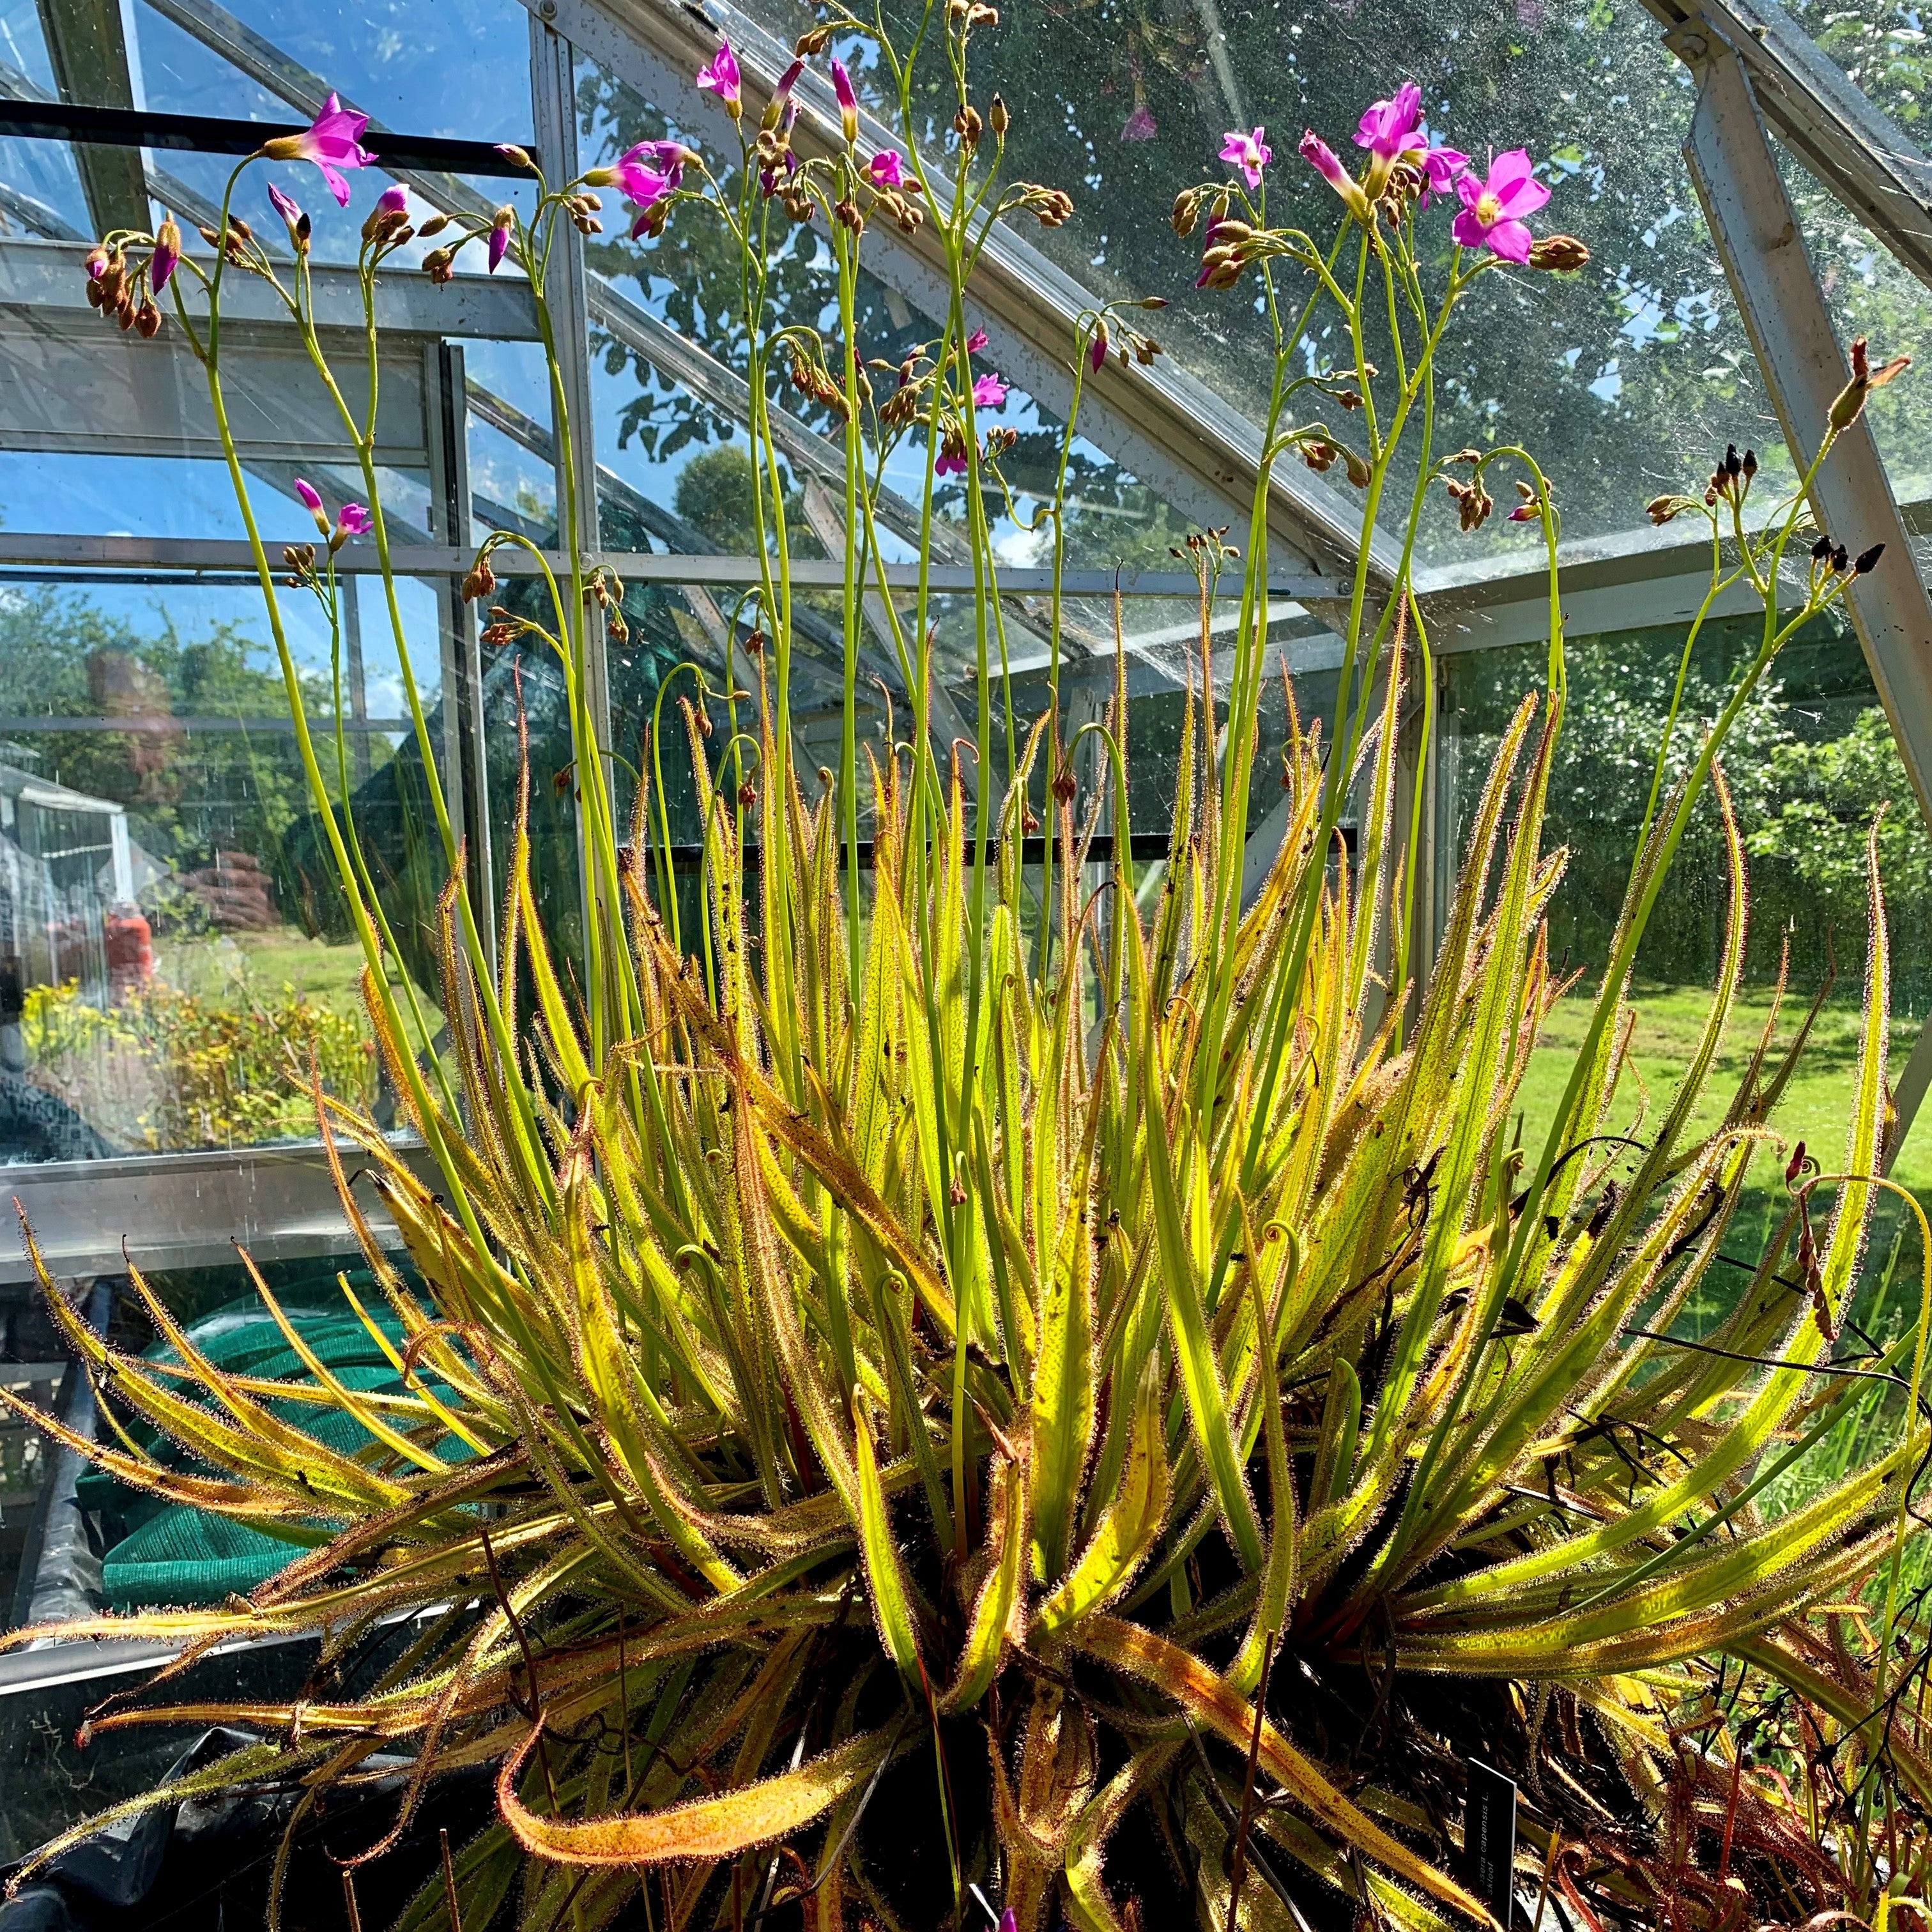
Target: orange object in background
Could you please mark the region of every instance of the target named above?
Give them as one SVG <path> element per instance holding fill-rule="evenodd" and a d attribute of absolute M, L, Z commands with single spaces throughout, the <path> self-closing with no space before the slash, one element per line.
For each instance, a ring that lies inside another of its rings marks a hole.
<path fill-rule="evenodd" d="M 111 997 L 115 1004 L 122 1004 L 130 994 L 141 991 L 153 977 L 155 965 L 149 921 L 135 904 L 124 902 L 109 908 L 104 920 L 106 961 Z"/>

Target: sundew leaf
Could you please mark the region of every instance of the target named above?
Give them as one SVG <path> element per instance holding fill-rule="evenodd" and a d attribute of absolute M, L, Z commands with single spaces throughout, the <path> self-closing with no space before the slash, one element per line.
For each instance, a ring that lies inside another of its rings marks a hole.
<path fill-rule="evenodd" d="M 520 1777 L 544 1735 L 540 1724 L 533 1725 L 505 1761 L 497 1779 L 497 1802 L 504 1821 L 520 1844 L 542 1856 L 570 1864 L 628 1866 L 719 1860 L 782 1838 L 820 1816 L 872 1774 L 894 1747 L 898 1732 L 880 1730 L 854 1738 L 802 1767 L 711 1797 L 692 1800 L 650 1814 L 572 1821 L 549 1818 L 529 1810 L 519 1794 Z"/>

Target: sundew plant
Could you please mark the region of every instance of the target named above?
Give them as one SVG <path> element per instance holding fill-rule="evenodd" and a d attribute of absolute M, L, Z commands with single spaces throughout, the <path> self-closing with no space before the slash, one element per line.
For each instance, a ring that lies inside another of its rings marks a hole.
<path fill-rule="evenodd" d="M 1652 789 L 1589 1018 L 1546 1137 L 1512 1132 L 1527 1058 L 1567 983 L 1543 923 L 1564 856 L 1543 848 L 1552 754 L 1568 724 L 1558 565 L 1561 500 L 1528 451 L 1436 448 L 1432 440 L 1439 345 L 1483 310 L 1497 274 L 1577 272 L 1582 243 L 1538 232 L 1548 190 L 1527 153 L 1477 166 L 1425 128 L 1418 89 L 1402 86 L 1363 116 L 1352 166 L 1313 130 L 1299 161 L 1333 187 L 1334 226 L 1323 234 L 1275 225 L 1260 128 L 1231 133 L 1222 172 L 1183 188 L 1172 213 L 1202 281 L 1259 302 L 1274 368 L 1245 532 L 1197 533 L 1184 552 L 1202 584 L 1198 702 L 1191 699 L 1156 882 L 1131 860 L 1124 668 L 1105 718 L 1066 729 L 1056 658 L 1046 712 L 1022 730 L 1001 672 L 1006 646 L 993 525 L 1008 436 L 971 276 L 991 224 L 1066 219 L 1052 186 L 1007 178 L 1008 110 L 968 78 L 989 5 L 932 7 L 910 49 L 834 8 L 782 73 L 755 75 L 728 44 L 698 80 L 738 139 L 723 158 L 659 141 L 578 180 L 536 171 L 534 212 L 413 224 L 392 188 L 363 230 L 361 274 L 373 357 L 374 287 L 413 234 L 440 238 L 422 266 L 445 280 L 471 252 L 526 275 L 555 374 L 545 268 L 567 223 L 592 232 L 620 200 L 640 236 L 721 224 L 740 255 L 762 575 L 718 668 L 692 666 L 653 730 L 628 831 L 614 817 L 618 758 L 598 742 L 587 667 L 622 588 L 578 549 L 566 499 L 562 560 L 500 532 L 482 544 L 465 584 L 496 640 L 554 654 L 572 716 L 589 907 L 580 956 L 564 958 L 537 918 L 524 817 L 494 910 L 474 902 L 392 592 L 389 608 L 448 883 L 437 905 L 440 1016 L 421 1007 L 358 841 L 340 737 L 310 737 L 280 614 L 290 596 L 338 614 L 335 558 L 370 541 L 391 584 L 371 426 L 346 403 L 313 317 L 307 217 L 278 188 L 266 218 L 286 226 L 291 270 L 238 212 L 254 158 L 238 166 L 205 257 L 172 224 L 103 237 L 89 289 L 106 316 L 148 334 L 162 303 L 203 365 L 280 652 L 302 756 L 365 956 L 363 987 L 384 1064 L 440 1174 L 425 1186 L 368 1114 L 314 1084 L 345 1210 L 385 1304 L 356 1304 L 394 1370 L 360 1391 L 305 1350 L 298 1328 L 256 1278 L 307 1366 L 292 1382 L 220 1370 L 136 1282 L 166 1348 L 146 1358 L 98 1337 L 50 1282 L 113 1425 L 99 1447 L 34 1420 L 136 1488 L 284 1540 L 290 1561 L 246 1599 L 154 1609 L 56 1631 L 164 1638 L 192 1656 L 238 1637 L 312 1633 L 321 1658 L 302 1695 L 283 1704 L 219 1706 L 110 1700 L 94 1730 L 220 1720 L 260 1739 L 150 1799 L 244 1785 L 300 1792 L 291 1832 L 329 1788 L 409 1767 L 390 1826 L 362 1859 L 403 1838 L 426 1788 L 460 1767 L 493 1767 L 495 1811 L 410 1911 L 414 1927 L 490 1923 L 514 1891 L 520 1924 L 1411 1928 L 1490 1922 L 1459 1856 L 1465 1756 L 1523 1786 L 1525 1900 L 1558 1888 L 1590 1924 L 1865 1908 L 1907 1879 L 1900 1820 L 1932 1791 L 1910 1723 L 1916 1612 L 1900 1594 L 1923 1419 L 1923 1319 L 1858 1358 L 1841 1332 L 1880 1178 L 1888 1123 L 1886 932 L 1874 864 L 1864 1022 L 1843 1156 L 1822 1170 L 1774 1133 L 1793 1060 L 1768 1028 L 1716 1125 L 1690 1130 L 1736 995 L 1748 896 L 1718 755 L 1785 639 L 1883 563 L 1803 506 L 1752 502 L 1757 464 L 1733 449 L 1651 514 L 1708 520 L 1712 596 L 1738 583 L 1761 598 L 1760 645 L 1685 774 Z M 1432 689 L 1408 562 L 1426 491 L 1443 488 L 1466 528 L 1496 511 L 1539 532 L 1550 564 L 1547 697 L 1526 698 L 1504 736 L 1432 959 L 1419 956 L 1418 806 L 1397 811 L 1397 718 Z M 1270 479 L 1281 464 L 1340 466 L 1362 516 L 1332 719 L 1303 720 L 1288 697 L 1286 831 L 1257 891 L 1243 895 L 1267 634 Z M 238 275 L 285 302 L 362 462 L 368 501 L 333 509 L 306 490 L 320 540 L 267 553 L 223 407 L 222 306 Z M 846 542 L 842 737 L 836 770 L 801 770 L 790 700 L 799 594 L 771 411 L 785 386 L 808 392 L 841 426 Z M 1722 969 L 1688 1069 L 1647 1106 L 1624 1076 L 1634 958 L 1694 814 L 1725 826 L 1730 888 Z M 865 355 L 851 326 L 868 229 L 925 228 L 949 280 L 931 339 L 894 364 Z M 932 505 L 943 478 L 964 482 L 977 711 L 965 742 L 934 739 Z M 1841 1795 L 1810 1810 L 1730 1725 L 1744 1671 L 1830 1729 Z M 1117 356 L 1130 371 L 1156 356 L 1147 305 L 1108 304 L 1081 316 L 1067 345 L 1070 448 L 1082 382 Z M 780 321 L 764 264 L 788 224 L 814 223 L 830 242 L 824 328 Z M 918 587 L 887 585 L 876 510 L 885 464 L 910 453 L 926 474 Z M 1877 1386 L 1893 1413 L 1828 1486 L 1766 1508 L 1772 1486 Z M 898 656 L 903 737 L 861 732 L 860 635 L 874 598 Z M 310 132 L 266 146 L 319 167 L 339 201 L 370 157 L 334 100 Z M 674 892 L 664 776 L 689 770 L 704 830 L 695 900 Z M 1755 1162 L 1780 1174 L 1788 1210 L 1762 1250 L 1740 1259 L 1734 1216 Z M 1804 481 L 1900 364 L 1862 345 Z M 407 1646 L 371 1689 L 350 1696 L 333 1673 L 383 1619 L 406 1621 Z M 882 145 L 867 130 L 850 77 L 855 44 L 877 64 L 897 124 Z M 1695 1343 L 1672 1339 L 1678 1312 L 1701 1293 L 1724 1312 Z M 1857 1612 L 1858 1643 L 1814 1640 L 1820 1605 Z M 371 1228 L 352 1165 L 407 1250 L 405 1268 Z M 501 573 L 535 576 L 524 615 L 490 603 Z M 1366 537 L 1402 532 L 1392 582 L 1371 575 Z M 1210 597 L 1238 586 L 1232 646 L 1215 640 Z"/>

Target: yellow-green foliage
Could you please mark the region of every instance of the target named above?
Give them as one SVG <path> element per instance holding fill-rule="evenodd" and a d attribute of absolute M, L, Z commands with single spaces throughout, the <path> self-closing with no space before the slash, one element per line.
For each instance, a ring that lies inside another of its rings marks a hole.
<path fill-rule="evenodd" d="M 525 798 L 492 958 L 424 748 L 451 880 L 442 901 L 436 1058 L 358 864 L 344 762 L 332 787 L 298 716 L 298 739 L 368 960 L 363 984 L 390 1082 L 440 1171 L 434 1189 L 362 1109 L 317 1091 L 328 1148 L 373 1179 L 414 1274 L 406 1278 L 362 1217 L 370 1190 L 342 1185 L 344 1208 L 408 1338 L 394 1358 L 409 1392 L 358 1394 L 311 1361 L 305 1400 L 347 1413 L 370 1445 L 332 1450 L 284 1418 L 280 1386 L 224 1376 L 135 1277 L 176 1354 L 168 1371 L 111 1348 L 48 1292 L 110 1408 L 120 1406 L 193 1451 L 182 1469 L 117 1447 L 87 1451 L 128 1482 L 227 1514 L 299 1547 L 265 1586 L 214 1611 L 161 1610 L 112 1619 L 116 1633 L 205 1644 L 224 1637 L 324 1632 L 326 1661 L 377 1622 L 420 1614 L 419 1635 L 367 1694 L 262 1705 L 117 1710 L 95 1726 L 218 1719 L 263 1728 L 230 1780 L 361 1776 L 378 1752 L 416 1755 L 396 1832 L 438 1771 L 488 1764 L 500 1818 L 458 1864 L 473 1928 L 523 1864 L 532 1925 L 608 1924 L 651 1879 L 656 1923 L 728 1923 L 772 1888 L 820 1929 L 910 1885 L 936 1920 L 982 1878 L 1024 1932 L 1038 1932 L 1057 1899 L 1088 1932 L 1124 1923 L 1114 1858 L 1124 1819 L 1146 1802 L 1200 1853 L 1197 1900 L 1149 1902 L 1258 1926 L 1279 1907 L 1274 1882 L 1214 1877 L 1232 1835 L 1312 1893 L 1349 1894 L 1373 1923 L 1482 1922 L 1452 1874 L 1437 1792 L 1382 1742 L 1366 1768 L 1364 1685 L 1417 1761 L 1440 1752 L 1432 1714 L 1487 1691 L 1486 1744 L 1544 1779 L 1548 1818 L 1609 1816 L 1606 1775 L 1633 1803 L 1679 1775 L 1668 1720 L 1700 1682 L 1693 1659 L 1744 1660 L 1843 1706 L 1791 1620 L 1876 1573 L 1895 1581 L 1910 1484 L 1928 1445 L 1916 1408 L 1840 1479 L 1774 1517 L 1759 1506 L 1864 1384 L 1814 1371 L 1829 1361 L 1881 1183 L 1888 956 L 1875 869 L 1858 1071 L 1829 1191 L 1793 1168 L 1787 1214 L 1765 1249 L 1734 1266 L 1726 1246 L 1754 1168 L 1777 1182 L 1773 1110 L 1792 1073 L 1764 1042 L 1714 1110 L 1700 1111 L 1734 1009 L 1747 909 L 1743 860 L 1716 754 L 1785 638 L 1840 599 L 1849 560 L 1826 548 L 1807 568 L 1796 496 L 1746 530 L 1750 470 L 1660 508 L 1709 514 L 1714 600 L 1755 586 L 1762 640 L 1686 775 L 1651 800 L 1626 901 L 1545 1136 L 1515 1145 L 1524 1074 L 1558 990 L 1544 914 L 1563 868 L 1542 842 L 1556 735 L 1565 718 L 1558 514 L 1544 472 L 1522 450 L 1429 451 L 1433 344 L 1485 269 L 1421 238 L 1420 176 L 1372 163 L 1330 246 L 1255 218 L 1238 182 L 1190 192 L 1183 230 L 1204 213 L 1211 274 L 1264 284 L 1278 361 L 1253 514 L 1239 551 L 1221 533 L 1190 540 L 1202 586 L 1201 684 L 1226 712 L 1186 716 L 1159 889 L 1146 896 L 1127 855 L 1134 752 L 1122 667 L 1106 718 L 1070 740 L 1056 685 L 1029 737 L 992 682 L 1004 610 L 982 490 L 966 280 L 985 225 L 1001 209 L 1060 219 L 1058 200 L 1027 184 L 994 188 L 998 128 L 935 158 L 922 204 L 951 284 L 942 335 L 904 364 L 905 382 L 861 382 L 851 301 L 858 268 L 858 159 L 847 144 L 803 159 L 792 192 L 818 200 L 838 272 L 839 333 L 775 332 L 765 311 L 752 111 L 735 191 L 688 157 L 677 200 L 726 222 L 744 249 L 759 552 L 776 558 L 749 658 L 729 655 L 727 734 L 680 697 L 704 832 L 699 916 L 666 890 L 671 880 L 659 795 L 640 787 L 628 842 L 611 813 L 612 760 L 596 740 L 586 616 L 621 592 L 573 556 L 495 638 L 554 651 L 573 724 L 589 909 L 581 957 L 560 962 L 536 915 Z M 1399 802 L 1402 716 L 1411 679 L 1431 691 L 1423 615 L 1406 580 L 1372 578 L 1370 538 L 1404 433 L 1420 428 L 1415 497 L 1452 482 L 1466 520 L 1490 507 L 1486 478 L 1518 480 L 1552 572 L 1546 706 L 1526 700 L 1504 735 L 1432 960 L 1414 956 L 1417 807 Z M 1364 492 L 1334 723 L 1304 728 L 1289 704 L 1286 831 L 1246 893 L 1248 806 L 1268 657 L 1269 468 L 1340 452 L 1310 411 L 1361 410 L 1343 470 Z M 983 808 L 939 728 L 924 592 L 880 596 L 912 702 L 910 742 L 860 758 L 856 692 L 878 478 L 896 443 L 965 466 L 980 686 L 974 765 Z M 793 590 L 770 422 L 773 369 L 838 409 L 848 460 L 842 771 L 800 770 L 790 702 Z M 1721 969 L 1688 1066 L 1629 1132 L 1626 992 L 1644 924 L 1701 796 L 1714 790 L 1726 830 L 1730 902 Z M 539 184 L 535 224 L 510 236 L 548 328 L 542 262 L 578 184 Z M 1352 367 L 1304 373 L 1302 330 L 1318 301 L 1339 309 Z M 322 365 L 304 256 L 292 290 L 248 238 L 232 268 L 281 290 Z M 1665 1338 L 1679 1310 L 1713 1281 L 1727 1312 L 1694 1350 Z M 360 275 L 372 334 L 376 268 L 408 237 L 401 215 L 365 230 Z M 1552 1693 L 1602 1741 L 1561 1750 L 1544 1778 Z M 334 622 L 337 584 L 326 558 L 292 552 L 286 566 Z M 1080 320 L 1074 393 L 1102 330 L 1139 344 L 1118 306 Z M 1869 1361 L 1916 1396 L 1922 1328 Z M 935 14 L 963 102 L 966 37 L 986 9 Z M 1215 1765 L 1259 1799 L 1250 1831 L 1220 1810 Z M 898 137 L 917 167 L 928 110 L 908 80 Z M 1232 644 L 1210 635 L 1213 593 L 1238 575 Z M 1895 1592 L 1875 1592 L 1881 1656 L 1870 1692 L 1882 1698 Z M 1704 1814 L 1726 1778 L 1711 1760 L 1682 1773 Z M 1072 764 L 1084 739 L 1106 776 L 1082 802 Z M 1932 1804 L 1932 1773 L 1900 1745 L 1898 1773 Z M 887 1766 L 898 1837 L 869 1830 Z M 1314 1714 L 1348 1709 L 1360 1736 L 1338 1740 Z M 1021 862 L 1040 808 L 1050 862 Z M 1363 315 L 1399 340 L 1370 362 Z M 406 1922 L 442 1922 L 440 1886 Z"/>
<path fill-rule="evenodd" d="M 306 1090 L 311 1054 L 328 1090 L 353 1104 L 369 1104 L 375 1096 L 374 1047 L 362 1018 L 307 997 L 286 982 L 271 998 L 208 998 L 156 982 L 106 1009 L 85 1001 L 77 982 L 28 988 L 22 1016 L 23 1044 L 37 1078 L 134 1146 L 161 1153 L 310 1137 L 314 1131 L 314 1105 Z"/>

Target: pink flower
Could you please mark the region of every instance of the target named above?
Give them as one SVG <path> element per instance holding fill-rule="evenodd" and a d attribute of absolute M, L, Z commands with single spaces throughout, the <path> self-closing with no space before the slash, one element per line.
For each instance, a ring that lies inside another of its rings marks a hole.
<path fill-rule="evenodd" d="M 1426 207 L 1433 193 L 1446 191 L 1469 166 L 1468 156 L 1460 152 L 1444 146 L 1430 149 L 1419 158 L 1424 181 L 1420 199 L 1421 205 Z"/>
<path fill-rule="evenodd" d="M 802 58 L 795 58 L 784 71 L 773 92 L 773 100 L 782 101 L 788 100 L 805 70 L 806 63 Z"/>
<path fill-rule="evenodd" d="M 358 503 L 350 502 L 344 506 L 338 517 L 337 528 L 344 536 L 356 536 L 367 533 L 372 527 L 373 520 L 370 510 Z"/>
<path fill-rule="evenodd" d="M 1119 139 L 1124 142 L 1142 142 L 1154 139 L 1157 131 L 1157 124 L 1150 110 L 1142 104 L 1137 105 L 1122 126 Z"/>
<path fill-rule="evenodd" d="M 360 146 L 359 137 L 367 126 L 368 116 L 342 108 L 337 94 L 332 91 L 322 111 L 308 131 L 296 135 L 274 137 L 265 142 L 261 153 L 276 160 L 310 160 L 318 166 L 339 206 L 346 206 L 351 196 L 340 170 L 354 170 L 370 165 L 375 158 Z"/>
<path fill-rule="evenodd" d="M 849 70 L 842 62 L 834 57 L 831 62 L 835 94 L 840 109 L 844 137 L 848 144 L 856 140 L 858 130 L 858 100 Z"/>
<path fill-rule="evenodd" d="M 408 190 L 402 184 L 397 184 L 385 190 L 379 197 L 374 213 L 378 220 L 390 214 L 406 214 L 407 208 Z"/>
<path fill-rule="evenodd" d="M 988 337 L 983 328 L 976 328 L 967 340 L 966 347 L 969 353 L 977 353 L 985 350 L 988 344 Z"/>
<path fill-rule="evenodd" d="M 1472 173 L 1465 173 L 1455 183 L 1462 206 L 1453 224 L 1454 239 L 1468 249 L 1486 245 L 1497 258 L 1518 264 L 1528 262 L 1533 236 L 1523 218 L 1540 209 L 1550 199 L 1550 188 L 1534 178 L 1527 151 L 1519 148 L 1492 158 L 1486 180 L 1478 185 Z"/>
<path fill-rule="evenodd" d="M 887 149 L 873 154 L 866 170 L 869 179 L 875 187 L 896 189 L 904 187 L 906 178 L 902 155 L 897 151 Z"/>
<path fill-rule="evenodd" d="M 742 114 L 741 77 L 739 65 L 728 40 L 723 40 L 711 60 L 696 75 L 696 84 L 700 90 L 714 92 L 735 121 Z"/>
<path fill-rule="evenodd" d="M 1009 1906 L 1001 1914 L 996 1932 L 1018 1932 L 1018 1923 L 1016 1911 Z"/>
<path fill-rule="evenodd" d="M 1240 170 L 1251 190 L 1260 188 L 1263 170 L 1272 158 L 1272 152 L 1263 142 L 1264 129 L 1258 126 L 1248 134 L 1232 130 L 1226 134 L 1220 159 Z"/>
<path fill-rule="evenodd" d="M 990 373 L 978 376 L 974 383 L 972 393 L 973 401 L 976 408 L 997 410 L 1002 406 L 1007 398 L 1008 388 L 998 374 Z"/>
<path fill-rule="evenodd" d="M 1306 130 L 1298 148 L 1301 156 L 1330 183 L 1355 216 L 1366 224 L 1371 218 L 1367 200 L 1361 188 L 1347 172 L 1336 154 L 1312 130 Z"/>
<path fill-rule="evenodd" d="M 1410 150 L 1426 146 L 1415 133 L 1420 114 L 1420 89 L 1413 82 L 1404 83 L 1391 99 L 1376 101 L 1362 115 L 1355 139 L 1356 146 L 1368 150 L 1385 162 L 1392 162 Z"/>
<path fill-rule="evenodd" d="M 488 266 L 490 272 L 494 273 L 503 260 L 509 245 L 513 221 L 513 211 L 506 206 L 500 211 L 489 232 L 487 244 Z"/>
<path fill-rule="evenodd" d="M 1106 325 L 1103 321 L 1098 327 L 1089 351 L 1090 371 L 1096 375 L 1106 363 L 1109 346 L 1109 338 Z"/>
<path fill-rule="evenodd" d="M 681 179 L 682 149 L 675 142 L 640 142 L 628 150 L 608 171 L 614 183 L 628 200 L 640 211 L 648 211 L 676 189 Z M 658 167 L 648 164 L 656 160 Z"/>
<path fill-rule="evenodd" d="M 1540 511 L 1536 504 L 1532 502 L 1520 504 L 1509 512 L 1507 520 L 1520 523 L 1533 522 L 1540 520 Z"/>
<path fill-rule="evenodd" d="M 965 474 L 968 467 L 964 455 L 955 456 L 942 454 L 935 461 L 935 473 L 940 476 Z"/>

